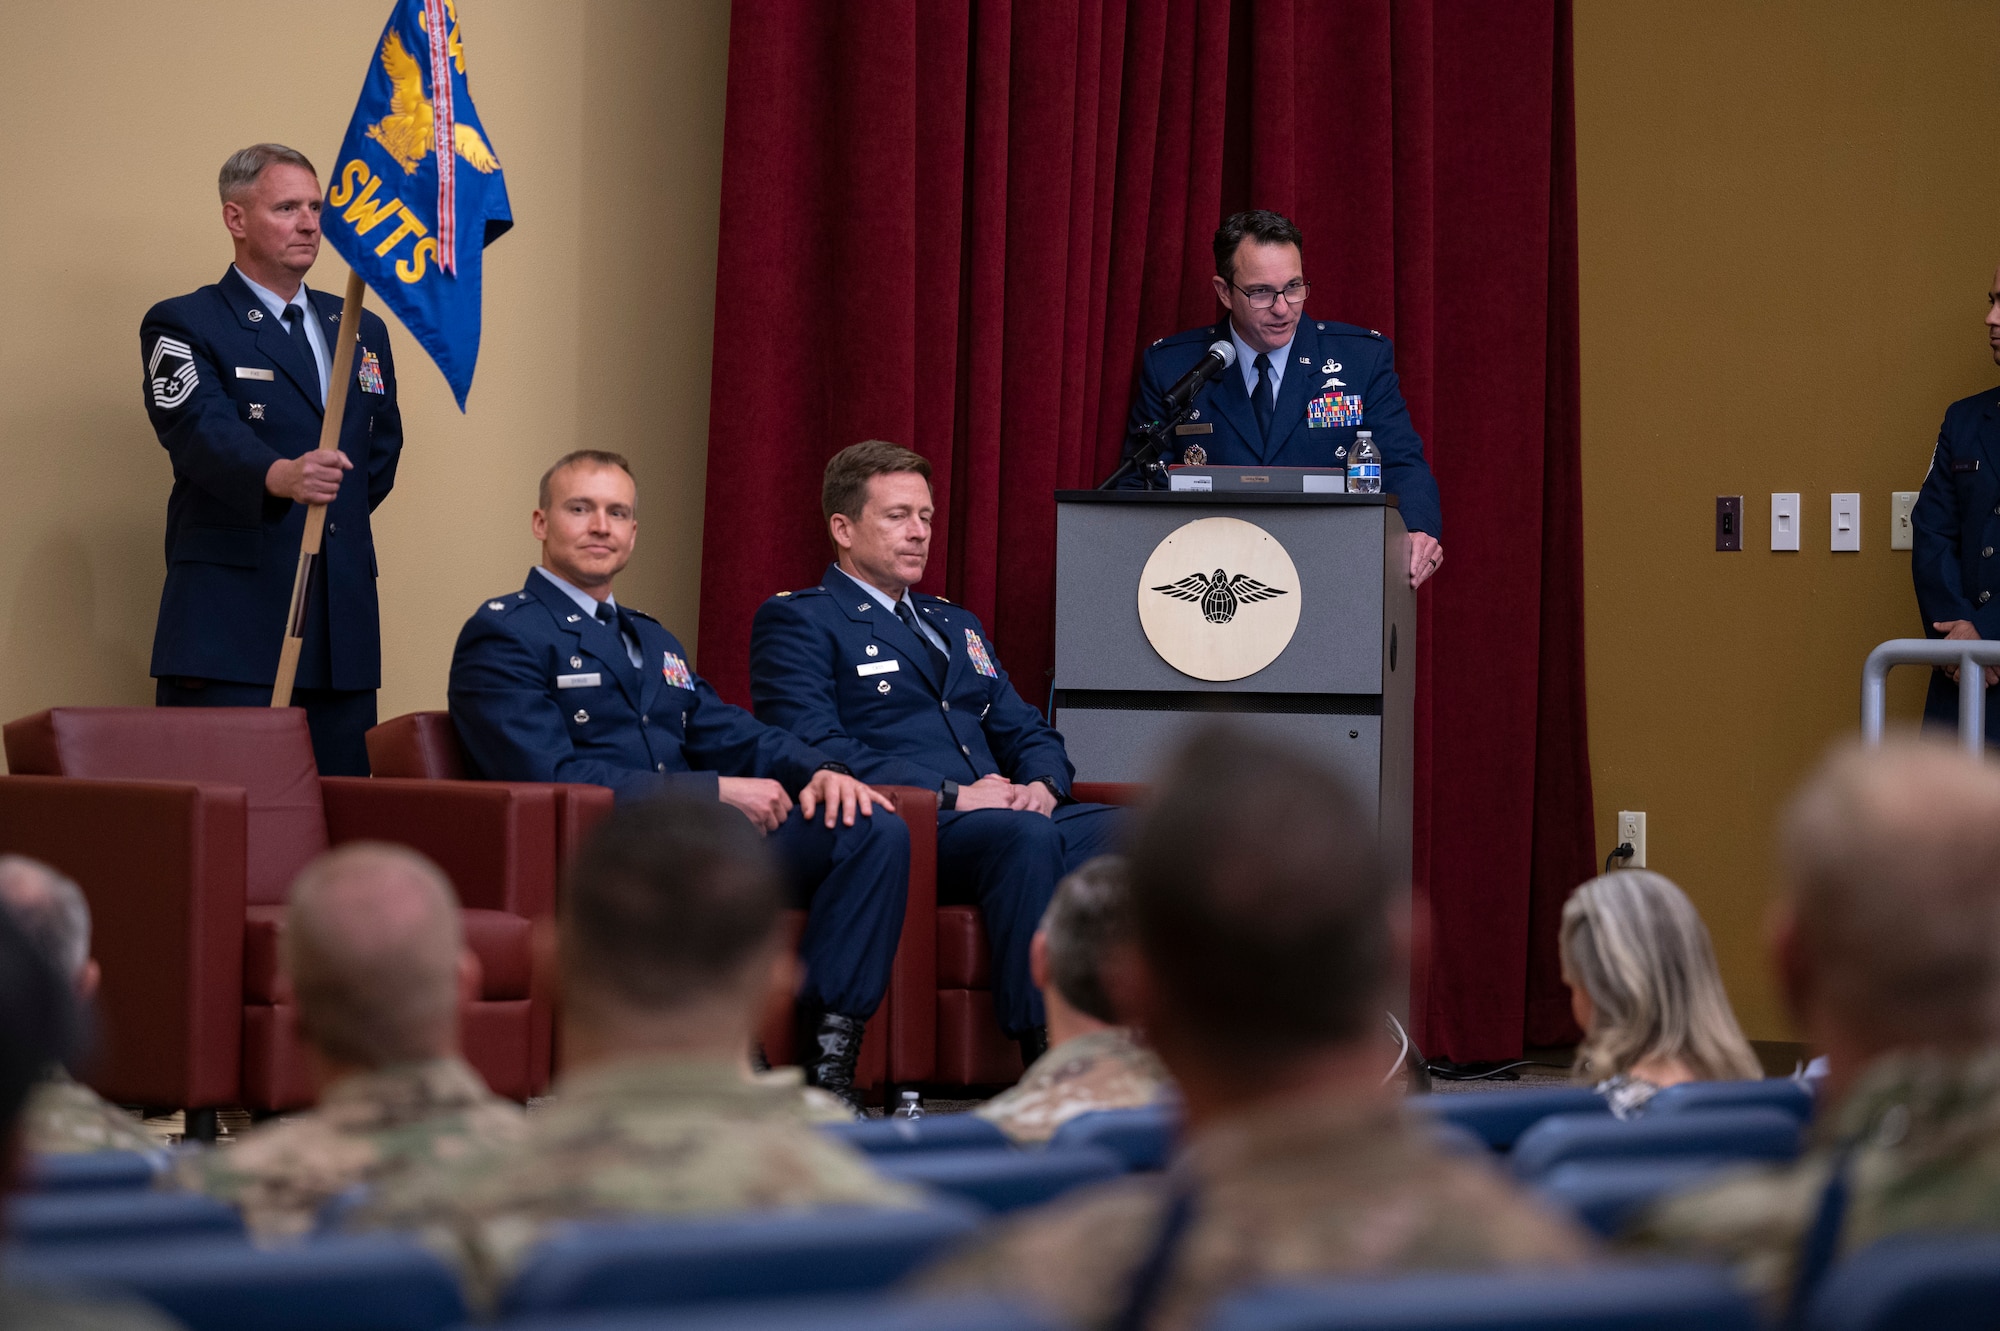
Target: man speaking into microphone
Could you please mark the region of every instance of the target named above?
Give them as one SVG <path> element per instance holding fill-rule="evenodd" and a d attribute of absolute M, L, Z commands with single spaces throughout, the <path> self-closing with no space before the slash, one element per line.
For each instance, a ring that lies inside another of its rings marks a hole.
<path fill-rule="evenodd" d="M 1310 284 L 1302 272 L 1302 235 L 1292 222 L 1275 212 L 1255 210 L 1234 214 L 1216 231 L 1214 290 L 1228 313 L 1221 322 L 1166 337 L 1147 349 L 1128 427 L 1128 451 L 1140 446 L 1146 427 L 1173 414 L 1177 398 L 1193 388 L 1193 412 L 1168 435 L 1171 464 L 1279 467 L 1344 467 L 1358 431 L 1369 430 L 1382 458 L 1384 490 L 1397 495 L 1403 520 L 1411 533 L 1411 583 L 1418 587 L 1442 566 L 1439 493 L 1400 391 L 1389 341 L 1372 329 L 1304 316 Z M 1124 484 L 1143 484 L 1144 457 Z M 1214 371 L 1184 387 L 1182 381 L 1197 369 Z M 1234 349 L 1235 361 L 1228 365 L 1216 342 Z"/>

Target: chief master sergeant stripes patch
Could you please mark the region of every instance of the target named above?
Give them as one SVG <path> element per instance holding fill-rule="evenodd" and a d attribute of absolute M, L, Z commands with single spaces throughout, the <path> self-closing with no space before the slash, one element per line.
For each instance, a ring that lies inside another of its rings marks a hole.
<path fill-rule="evenodd" d="M 176 408 L 184 403 L 195 389 L 198 377 L 191 349 L 186 343 L 163 335 L 157 339 L 148 364 L 148 372 L 155 406 L 164 409 Z M 171 376 L 163 377 L 160 372 L 163 363 L 176 359 L 183 363 Z"/>

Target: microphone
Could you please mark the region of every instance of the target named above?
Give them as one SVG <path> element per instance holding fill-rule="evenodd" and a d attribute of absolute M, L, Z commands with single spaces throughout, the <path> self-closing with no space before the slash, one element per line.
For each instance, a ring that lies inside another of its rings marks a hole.
<path fill-rule="evenodd" d="M 1165 395 L 1165 413 L 1169 416 L 1176 414 L 1188 403 L 1207 381 L 1235 365 L 1238 359 L 1233 341 L 1224 339 L 1216 341 L 1209 346 L 1206 353 Z"/>

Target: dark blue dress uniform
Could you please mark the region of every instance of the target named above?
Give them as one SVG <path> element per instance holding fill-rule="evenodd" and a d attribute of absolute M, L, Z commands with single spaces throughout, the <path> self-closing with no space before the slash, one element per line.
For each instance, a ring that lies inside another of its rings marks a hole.
<path fill-rule="evenodd" d="M 317 448 L 324 414 L 317 365 L 231 266 L 219 283 L 153 306 L 141 326 L 147 412 L 173 468 L 164 550 L 167 566 L 151 662 L 161 704 L 268 705 L 292 594 L 307 506 L 268 494 L 264 478 L 272 463 Z M 369 516 L 391 490 L 404 440 L 386 324 L 364 309 L 339 446 L 354 464 L 329 507 L 296 680 L 295 701 L 306 707 L 321 772 L 366 776 L 365 731 L 374 724 L 380 664 L 376 563 Z M 330 352 L 336 340 L 342 300 L 307 289 Z"/>
<path fill-rule="evenodd" d="M 1397 495 L 1405 526 L 1442 540 L 1440 497 L 1399 387 L 1391 343 L 1378 332 L 1347 324 L 1301 317 L 1289 349 L 1272 414 L 1270 439 L 1260 429 L 1240 363 L 1210 380 L 1195 397 L 1195 414 L 1172 435 L 1172 464 L 1183 463 L 1189 446 L 1198 446 L 1210 465 L 1256 467 L 1344 467 L 1357 430 L 1369 429 L 1383 462 L 1383 490 Z M 1231 340 L 1226 321 L 1160 339 L 1144 352 L 1140 384 L 1128 425 L 1128 455 L 1139 428 L 1163 416 L 1165 392 L 1201 359 L 1212 342 Z M 1135 472 L 1124 484 L 1134 488 L 1144 482 Z"/>
<path fill-rule="evenodd" d="M 1941 637 L 1932 622 L 1970 620 L 1982 639 L 2000 639 L 2000 387 L 1954 402 L 1946 411 L 1930 469 L 1912 512 L 1912 573 L 1926 637 Z M 1957 728 L 1959 686 L 1934 670 L 1925 706 L 1926 722 Z M 1986 730 L 1988 743 L 2000 744 L 2000 687 L 1987 690 Z"/>
<path fill-rule="evenodd" d="M 993 949 L 996 1009 L 1002 1029 L 1015 1036 L 1045 1024 L 1044 1008 L 1027 972 L 1029 943 L 1059 879 L 1087 859 L 1115 849 L 1122 810 L 1067 800 L 1074 773 L 1059 733 L 1011 687 L 976 615 L 941 598 L 911 592 L 917 611 L 950 648 L 941 679 L 935 672 L 935 651 L 855 581 L 831 566 L 818 587 L 772 597 L 756 613 L 751 646 L 751 686 L 756 713 L 849 767 L 863 781 L 941 789 L 947 780 L 964 786 L 996 772 L 1019 784 L 1046 779 L 1062 800 L 1053 817 L 1013 810 L 948 811 L 938 815 L 938 864 L 940 899 L 977 902 Z"/>
<path fill-rule="evenodd" d="M 495 780 L 588 783 L 610 787 L 621 802 L 668 794 L 717 799 L 719 775 L 773 778 L 795 795 L 819 769 L 837 761 L 724 701 L 688 667 L 686 653 L 675 637 L 650 616 L 621 607 L 623 630 L 638 642 L 641 666 L 634 668 L 619 629 L 591 617 L 559 586 L 532 570 L 523 589 L 486 602 L 463 627 L 454 651 L 447 694 L 454 726 L 478 775 Z M 799 998 L 809 1007 L 859 1018 L 872 1014 L 886 987 L 906 905 L 909 847 L 906 825 L 887 811 L 830 829 L 794 810 L 771 838 L 810 914 L 800 945 L 807 973 Z"/>

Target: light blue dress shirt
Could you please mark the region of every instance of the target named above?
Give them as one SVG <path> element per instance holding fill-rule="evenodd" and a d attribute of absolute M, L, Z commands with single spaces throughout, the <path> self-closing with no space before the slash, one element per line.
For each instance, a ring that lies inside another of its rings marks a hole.
<path fill-rule="evenodd" d="M 307 296 L 307 290 L 303 282 L 290 302 L 246 276 L 239 267 L 234 270 L 271 314 L 283 327 L 286 307 L 291 306 L 301 309 L 307 337 L 319 376 L 322 408 L 326 405 L 331 361 L 327 337 L 318 317 Z"/>
<path fill-rule="evenodd" d="M 611 605 L 616 610 L 615 598 L 608 594 L 602 602 L 540 565 L 534 570 L 546 578 L 573 600 L 588 617 L 596 618 L 599 604 Z M 637 669 L 641 666 L 640 648 L 636 639 L 620 627 L 621 638 L 631 664 Z"/>
<path fill-rule="evenodd" d="M 1230 335 L 1238 354 L 1238 367 L 1244 378 L 1246 393 L 1254 400 L 1258 375 L 1254 365 L 1255 358 L 1259 353 L 1244 340 L 1231 320 L 1229 324 Z M 1293 338 L 1283 347 L 1268 353 L 1270 360 L 1269 376 L 1273 403 L 1276 401 L 1296 337 L 1298 325 L 1296 323 Z"/>
<path fill-rule="evenodd" d="M 905 588 L 901 601 L 909 602 L 919 627 L 929 641 L 949 658 L 950 650 L 944 639 L 917 608 Z M 870 595 L 870 597 L 893 615 L 899 602 L 872 585 L 855 578 L 842 569 L 841 574 Z"/>

